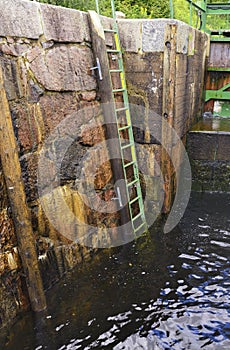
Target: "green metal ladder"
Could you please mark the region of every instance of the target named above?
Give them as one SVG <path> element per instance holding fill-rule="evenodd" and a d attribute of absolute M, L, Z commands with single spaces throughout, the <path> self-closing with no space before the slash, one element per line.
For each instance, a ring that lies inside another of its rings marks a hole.
<path fill-rule="evenodd" d="M 119 141 L 120 151 L 126 191 L 129 213 L 134 235 L 135 236 L 139 235 L 148 230 L 144 211 L 144 207 L 140 180 L 135 147 L 131 117 L 126 82 L 121 48 L 118 27 L 114 2 L 115 1 L 111 0 L 111 11 L 113 19 L 113 24 L 112 28 L 106 29 L 103 28 L 105 34 L 110 33 L 113 37 L 114 48 L 107 48 L 107 54 L 109 66 L 109 72 L 113 97 L 113 102 Z M 114 87 L 113 78 L 115 74 L 119 75 L 120 87 Z M 100 15 L 99 1 L 96 0 L 96 7 L 98 15 Z M 120 108 L 117 107 L 116 96 L 119 98 Z M 113 61 L 116 61 L 117 68 L 111 67 Z M 120 200 L 120 191 L 118 187 L 117 196 Z M 131 179 L 128 175 L 131 171 Z M 123 137 L 125 132 L 126 139 Z M 122 113 L 123 120 L 121 117 Z"/>

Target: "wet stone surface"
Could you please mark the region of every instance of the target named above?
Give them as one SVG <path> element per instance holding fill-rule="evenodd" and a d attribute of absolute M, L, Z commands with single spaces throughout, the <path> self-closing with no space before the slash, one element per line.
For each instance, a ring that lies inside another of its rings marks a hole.
<path fill-rule="evenodd" d="M 187 148 L 191 163 L 193 179 L 193 186 L 194 190 L 203 191 L 230 191 L 230 118 L 205 118 L 196 124 L 188 134 L 187 143 Z"/>

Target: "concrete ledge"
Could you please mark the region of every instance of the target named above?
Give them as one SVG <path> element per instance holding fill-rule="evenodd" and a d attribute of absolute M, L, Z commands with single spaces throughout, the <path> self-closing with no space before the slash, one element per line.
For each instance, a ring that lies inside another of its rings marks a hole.
<path fill-rule="evenodd" d="M 167 25 L 173 25 L 173 24 L 177 26 L 177 53 L 187 54 L 194 55 L 195 51 L 195 41 L 196 33 L 202 37 L 206 37 L 207 35 L 178 20 L 160 18 L 162 19 L 122 19 L 118 20 L 119 27 L 121 40 L 123 46 L 127 52 L 163 52 L 165 46 L 164 39 L 165 33 L 165 29 Z"/>
<path fill-rule="evenodd" d="M 191 159 L 196 160 L 204 160 L 215 161 L 217 160 L 230 161 L 230 132 L 225 132 L 203 131 L 193 131 L 189 132 L 187 142 L 188 152 Z"/>

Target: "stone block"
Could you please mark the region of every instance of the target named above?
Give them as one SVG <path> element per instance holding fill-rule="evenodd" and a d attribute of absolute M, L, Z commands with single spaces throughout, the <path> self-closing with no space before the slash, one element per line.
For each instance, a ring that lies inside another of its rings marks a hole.
<path fill-rule="evenodd" d="M 2 54 L 9 55 L 17 57 L 22 55 L 26 53 L 29 49 L 29 47 L 30 41 L 27 39 L 15 38 L 7 38 L 0 43 L 0 51 Z"/>
<path fill-rule="evenodd" d="M 162 20 L 157 19 L 153 20 L 143 20 L 142 29 L 142 48 L 143 52 L 163 52 L 164 50 L 165 43 L 164 42 L 164 37 L 165 27 L 168 21 L 169 20 Z"/>
<path fill-rule="evenodd" d="M 47 40 L 53 40 L 57 42 L 73 42 L 80 43 L 86 41 L 91 41 L 90 34 L 88 23 L 87 14 L 83 12 L 77 10 L 49 5 L 41 4 L 41 14 L 43 23 L 44 31 L 44 35 Z"/>
<path fill-rule="evenodd" d="M 218 142 L 218 133 L 198 132 L 193 131 L 188 133 L 188 139 L 187 143 L 189 156 L 191 159 L 198 160 L 214 160 L 216 159 L 216 155 Z"/>
<path fill-rule="evenodd" d="M 90 127 L 90 125 L 87 125 L 87 126 L 83 128 L 79 137 L 79 142 L 84 145 L 90 146 L 94 146 L 96 144 L 104 141 L 105 139 L 105 131 L 101 125 Z"/>
<path fill-rule="evenodd" d="M 216 154 L 216 158 L 217 160 L 230 161 L 230 132 L 219 132 L 218 135 L 218 148 Z M 229 177 L 230 179 L 230 174 Z"/>
<path fill-rule="evenodd" d="M 176 49 L 178 53 L 187 54 L 188 52 L 189 35 L 189 31 L 190 27 L 186 24 L 182 22 L 178 22 L 177 33 L 177 39 L 176 41 L 177 45 L 177 49 Z"/>
<path fill-rule="evenodd" d="M 31 61 L 31 56 L 32 52 L 27 56 L 30 61 L 29 66 L 39 83 L 46 89 L 52 91 L 79 91 L 92 90 L 96 89 L 96 80 L 92 75 L 90 69 L 93 65 L 93 58 L 92 51 L 86 47 L 82 47 L 62 45 L 58 46 L 55 46 L 48 50 L 44 50 L 36 48 L 36 57 Z"/>
<path fill-rule="evenodd" d="M 189 155 L 191 159 L 196 159 L 214 161 L 230 161 L 230 132 L 194 132 L 196 131 L 188 133 L 188 149 Z"/>
<path fill-rule="evenodd" d="M 193 190 L 200 191 L 217 191 L 230 192 L 230 179 L 229 175 L 230 171 L 230 161 L 221 161 L 215 160 L 217 161 L 201 160 L 194 160 L 191 162 L 192 170 L 193 186 Z"/>
<path fill-rule="evenodd" d="M 61 122 L 60 128 L 62 128 L 65 132 L 67 134 L 74 139 L 81 133 L 81 128 L 84 124 L 88 124 L 90 120 L 98 116 L 101 112 L 99 103 L 95 101 L 80 101 L 79 95 L 72 92 L 63 94 L 59 93 L 47 94 L 41 97 L 39 102 L 44 120 L 45 129 L 47 134 L 51 133 Z"/>
<path fill-rule="evenodd" d="M 42 25 L 39 12 L 39 3 L 25 0 L 0 0 L 0 24 L 1 22 L 0 31 L 0 36 L 24 37 L 32 39 L 37 39 L 43 34 Z"/>
<path fill-rule="evenodd" d="M 121 44 L 125 51 L 130 52 L 137 52 L 142 51 L 142 20 L 136 19 L 126 19 L 122 20 L 118 20 L 119 29 Z"/>

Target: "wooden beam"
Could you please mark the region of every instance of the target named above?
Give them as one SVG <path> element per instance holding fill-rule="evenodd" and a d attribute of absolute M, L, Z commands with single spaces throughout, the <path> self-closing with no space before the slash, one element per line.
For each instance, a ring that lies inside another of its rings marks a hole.
<path fill-rule="evenodd" d="M 170 211 L 172 203 L 174 191 L 174 173 L 175 171 L 171 161 L 172 155 L 172 134 L 171 129 L 174 123 L 175 109 L 175 96 L 176 74 L 176 42 L 177 26 L 176 24 L 166 25 L 165 34 L 164 62 L 163 79 L 163 104 L 162 108 L 164 121 L 162 124 L 162 146 L 162 166 L 162 170 L 164 181 L 164 186 L 165 196 L 163 208 L 163 212 L 167 213 Z"/>
<path fill-rule="evenodd" d="M 40 311 L 46 309 L 46 301 L 41 277 L 39 269 L 37 255 L 35 245 L 35 240 L 32 227 L 30 213 L 27 204 L 18 153 L 18 148 L 13 128 L 10 110 L 4 86 L 4 81 L 2 67 L 0 67 L 0 154 L 3 171 L 5 178 L 9 200 L 11 206 L 20 255 L 26 279 L 27 287 L 32 309 L 35 311 Z"/>
<path fill-rule="evenodd" d="M 120 150 L 118 133 L 116 121 L 115 108 L 113 108 L 114 104 L 114 101 L 112 89 L 113 89 L 110 75 L 109 70 L 110 69 L 109 64 L 108 58 L 104 31 L 101 23 L 99 15 L 94 11 L 88 11 L 89 15 L 89 20 L 91 31 L 92 46 L 95 58 L 95 62 L 98 57 L 100 64 L 102 76 L 102 80 L 98 79 L 97 83 L 99 88 L 100 100 L 102 104 L 103 115 L 106 126 L 106 135 L 107 139 L 113 139 L 114 147 L 109 149 L 109 153 L 111 158 L 111 165 L 113 173 L 114 182 L 119 180 L 124 179 L 124 174 L 122 166 Z M 128 207 L 127 205 L 120 211 L 121 223 L 122 225 L 126 223 L 130 220 L 129 215 Z M 122 186 L 121 193 L 127 203 L 126 190 L 125 186 Z M 117 158 L 117 154 L 120 154 L 118 160 Z"/>

